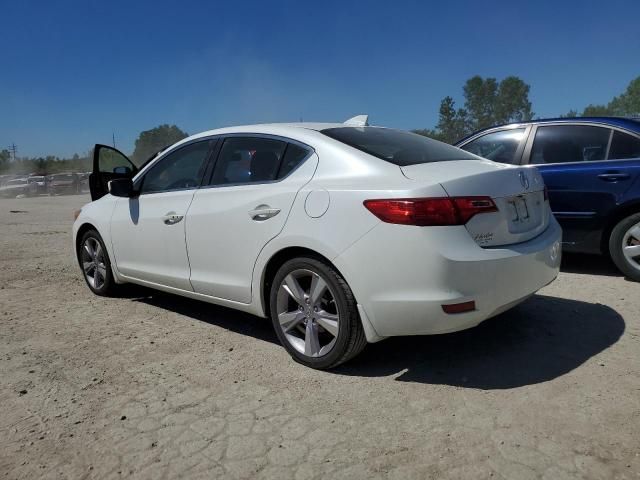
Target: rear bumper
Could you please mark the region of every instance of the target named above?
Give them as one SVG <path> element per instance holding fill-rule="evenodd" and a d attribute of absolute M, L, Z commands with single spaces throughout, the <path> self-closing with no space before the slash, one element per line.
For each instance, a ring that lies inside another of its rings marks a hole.
<path fill-rule="evenodd" d="M 496 248 L 481 248 L 473 241 L 464 227 L 408 227 L 381 223 L 333 261 L 344 275 L 352 289 L 374 332 L 367 338 L 406 335 L 439 334 L 470 328 L 524 300 L 555 279 L 558 273 L 561 259 L 561 229 L 553 218 L 547 230 L 532 240 L 512 246 Z M 476 309 L 466 313 L 446 314 L 441 306 L 471 301 L 475 301 Z"/>

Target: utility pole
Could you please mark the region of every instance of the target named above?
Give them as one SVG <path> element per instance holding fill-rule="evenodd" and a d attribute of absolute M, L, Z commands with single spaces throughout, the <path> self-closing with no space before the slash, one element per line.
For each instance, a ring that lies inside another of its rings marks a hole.
<path fill-rule="evenodd" d="M 17 155 L 16 157 L 17 151 L 17 147 L 14 142 L 11 145 L 7 147 L 10 152 L 12 152 L 14 162 L 17 158 Z"/>
<path fill-rule="evenodd" d="M 112 132 L 112 143 L 114 148 L 116 147 L 115 138 L 115 134 L 116 133 Z"/>

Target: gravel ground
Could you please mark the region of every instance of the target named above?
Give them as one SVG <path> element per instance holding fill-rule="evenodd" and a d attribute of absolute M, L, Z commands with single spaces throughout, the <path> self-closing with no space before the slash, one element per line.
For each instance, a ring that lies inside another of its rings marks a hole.
<path fill-rule="evenodd" d="M 295 364 L 278 344 L 269 322 L 224 308 L 142 289 L 132 289 L 127 298 L 105 299 L 91 295 L 72 256 L 70 233 L 72 210 L 89 200 L 86 195 L 0 200 L 0 478 L 272 478 L 277 479 L 370 478 L 549 478 L 640 479 L 640 286 L 619 276 L 606 260 L 597 257 L 567 256 L 559 279 L 523 304 L 471 330 L 442 336 L 391 339 L 368 347 L 356 360 L 331 372 L 317 372 Z"/>

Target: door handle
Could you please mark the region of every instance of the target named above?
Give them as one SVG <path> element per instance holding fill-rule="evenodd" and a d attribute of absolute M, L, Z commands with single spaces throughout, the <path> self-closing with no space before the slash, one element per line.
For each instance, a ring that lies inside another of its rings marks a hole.
<path fill-rule="evenodd" d="M 162 217 L 163 221 L 166 225 L 173 225 L 179 223 L 184 217 L 184 215 L 179 215 L 174 212 L 169 212 Z"/>
<path fill-rule="evenodd" d="M 599 178 L 604 181 L 613 182 L 630 178 L 630 175 L 625 173 L 611 172 L 609 173 L 598 174 L 598 178 Z"/>
<path fill-rule="evenodd" d="M 282 211 L 278 208 L 273 208 L 268 205 L 263 205 L 258 206 L 254 209 L 248 212 L 251 218 L 256 221 L 263 221 L 273 217 Z"/>

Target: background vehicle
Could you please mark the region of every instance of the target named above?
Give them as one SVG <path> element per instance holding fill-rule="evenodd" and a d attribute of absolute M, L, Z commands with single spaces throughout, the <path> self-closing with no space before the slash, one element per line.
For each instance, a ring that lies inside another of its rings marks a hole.
<path fill-rule="evenodd" d="M 78 174 L 74 173 L 60 173 L 60 174 L 49 175 L 48 188 L 48 194 L 54 195 L 66 193 L 67 194 L 76 194 L 81 192 L 81 183 Z"/>
<path fill-rule="evenodd" d="M 640 120 L 608 117 L 570 118 L 543 120 L 499 126 L 480 131 L 455 144 L 461 148 L 494 161 L 518 165 L 536 165 L 547 185 L 552 210 L 563 229 L 563 247 L 568 251 L 609 254 L 619 269 L 630 278 L 640 281 Z"/>
<path fill-rule="evenodd" d="M 47 186 L 46 177 L 41 175 L 30 175 L 28 178 L 28 183 L 35 185 L 34 192 L 36 194 L 41 194 L 47 193 Z"/>
<path fill-rule="evenodd" d="M 34 183 L 30 183 L 27 177 L 21 178 L 15 178 L 7 181 L 4 186 L 0 187 L 0 196 L 10 198 L 14 198 L 20 195 L 29 196 L 34 195 L 37 190 L 37 185 Z"/>
<path fill-rule="evenodd" d="M 90 183 L 93 202 L 83 207 L 74 225 L 74 244 L 86 282 L 94 294 L 112 294 L 117 283 L 131 282 L 269 317 L 282 344 L 297 361 L 315 368 L 330 368 L 355 356 L 367 344 L 389 336 L 443 333 L 470 328 L 520 302 L 557 277 L 560 259 L 560 228 L 550 212 L 541 176 L 535 169 L 501 166 L 440 142 L 407 132 L 367 126 L 365 117 L 357 117 L 343 124 L 281 124 L 226 128 L 192 136 L 170 147 L 139 171 L 121 152 L 104 145 L 96 145 Z"/>

